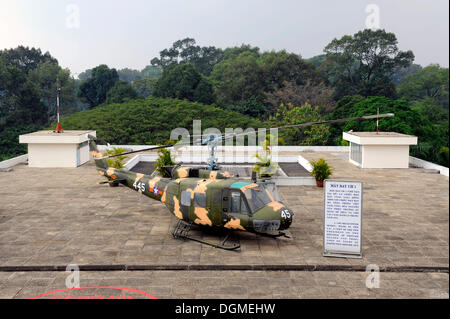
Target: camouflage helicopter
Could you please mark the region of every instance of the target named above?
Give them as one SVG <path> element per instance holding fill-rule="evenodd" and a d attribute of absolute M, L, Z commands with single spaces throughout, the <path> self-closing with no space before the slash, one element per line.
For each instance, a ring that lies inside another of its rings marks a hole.
<path fill-rule="evenodd" d="M 282 201 L 274 183 L 260 179 L 253 173 L 251 179 L 235 177 L 228 172 L 220 171 L 214 152 L 215 148 L 222 141 L 242 135 L 248 135 L 248 133 L 232 133 L 223 135 L 215 134 L 207 135 L 193 143 L 208 145 L 211 153 L 205 168 L 191 167 L 185 167 L 180 164 L 165 168 L 171 177 L 164 177 L 156 175 L 156 171 L 150 175 L 133 172 L 125 168 L 119 169 L 108 166 L 106 159 L 113 157 L 145 151 L 191 144 L 187 143 L 170 144 L 106 156 L 98 151 L 96 141 L 104 142 L 89 135 L 90 150 L 93 155 L 98 173 L 108 179 L 103 182 L 115 187 L 121 184 L 153 199 L 162 202 L 174 216 L 178 218 L 178 222 L 172 233 L 173 237 L 192 240 L 218 248 L 232 250 L 239 248 L 239 244 L 225 245 L 232 230 L 246 231 L 269 237 L 287 236 L 283 231 L 290 227 L 294 214 Z M 212 243 L 189 235 L 189 231 L 194 224 L 199 226 L 221 228 L 230 231 L 220 243 Z M 391 113 L 370 116 L 306 123 L 280 127 L 276 129 L 282 129 L 357 120 L 372 119 L 395 116 Z"/>

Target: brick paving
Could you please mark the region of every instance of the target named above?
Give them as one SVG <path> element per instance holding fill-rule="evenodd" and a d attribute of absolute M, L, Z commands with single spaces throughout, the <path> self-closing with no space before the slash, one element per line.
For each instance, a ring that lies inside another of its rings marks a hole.
<path fill-rule="evenodd" d="M 365 266 L 369 264 L 394 267 L 417 266 L 448 267 L 449 227 L 449 178 L 420 169 L 360 169 L 348 163 L 343 153 L 301 153 L 307 159 L 325 158 L 336 169 L 333 178 L 347 180 L 362 180 L 364 184 L 363 223 L 363 259 L 324 258 L 322 251 L 323 190 L 312 186 L 279 187 L 286 204 L 295 212 L 294 222 L 288 232 L 291 238 L 270 239 L 240 232 L 234 236 L 241 244 L 241 252 L 224 251 L 192 242 L 172 239 L 171 233 L 176 221 L 162 204 L 123 187 L 111 188 L 106 185 L 96 185 L 102 178 L 96 174 L 94 165 L 89 163 L 75 169 L 40 169 L 19 165 L 9 172 L 0 172 L 0 266 L 65 265 L 72 263 L 83 265 L 113 265 L 117 264 L 142 265 L 349 265 Z M 448 298 L 448 273 L 380 273 L 386 277 L 386 286 L 370 291 L 360 282 L 365 273 L 354 272 L 225 272 L 177 271 L 163 289 L 153 291 L 156 297 L 177 297 L 181 295 L 198 298 L 235 296 L 245 298 L 308 297 L 359 297 L 370 298 L 397 297 Z M 39 290 L 55 285 L 64 288 L 64 282 L 56 282 L 57 278 L 68 274 L 56 272 L 45 273 L 37 272 L 16 273 L 0 272 L 0 297 L 29 297 L 32 289 Z M 155 283 L 150 283 L 141 290 L 153 293 L 151 288 L 166 285 L 159 276 L 171 272 L 157 271 L 140 272 L 119 272 L 126 278 L 154 278 Z M 225 279 L 218 286 L 211 278 L 229 276 L 246 281 L 244 286 Z M 117 272 L 82 272 L 87 275 L 111 276 L 111 282 Z M 218 235 L 193 231 L 208 240 L 219 240 Z M 196 286 L 196 278 L 202 278 L 209 291 L 202 291 L 201 286 Z M 191 281 L 192 291 L 183 289 L 185 280 Z M 280 275 L 279 280 L 271 280 L 274 273 Z M 326 276 L 333 277 L 330 285 Z M 255 281 L 246 280 L 254 275 Z"/>
<path fill-rule="evenodd" d="M 430 298 L 434 299 L 449 298 L 448 292 L 449 280 L 448 273 L 380 273 L 379 288 L 368 289 L 365 284 L 368 274 L 363 272 L 302 272 L 288 271 L 284 272 L 274 271 L 136 271 L 86 272 L 80 271 L 80 287 L 122 287 L 140 290 L 157 298 L 210 298 L 227 299 L 236 298 L 240 299 L 255 298 L 364 298 Z M 30 298 L 45 293 L 66 288 L 65 283 L 68 272 L 1 272 L 0 277 L 0 298 Z M 66 293 L 72 296 L 82 294 L 94 296 L 109 294 L 111 290 L 93 289 Z M 143 297 L 135 294 L 128 294 L 134 297 Z"/>

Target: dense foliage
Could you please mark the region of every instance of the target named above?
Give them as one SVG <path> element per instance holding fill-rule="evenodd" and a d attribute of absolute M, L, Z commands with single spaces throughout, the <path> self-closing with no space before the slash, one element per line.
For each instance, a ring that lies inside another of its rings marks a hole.
<path fill-rule="evenodd" d="M 376 114 L 377 110 L 395 113 L 396 117 L 382 120 L 380 130 L 418 135 L 420 145 L 411 148 L 411 155 L 448 166 L 449 70 L 438 65 L 421 66 L 413 63 L 414 55 L 411 51 L 399 51 L 396 35 L 383 30 L 364 30 L 332 40 L 324 49 L 324 53 L 305 60 L 299 54 L 282 51 L 264 51 L 248 44 L 225 48 L 197 45 L 194 39 L 186 38 L 174 42 L 170 48 L 164 49 L 141 70 L 126 68 L 116 70 L 103 64 L 83 72 L 75 80 L 68 69 L 60 68 L 57 60 L 47 52 L 42 53 L 40 49 L 23 47 L 0 51 L 0 154 L 2 159 L 25 153 L 25 146 L 18 144 L 18 135 L 45 127 L 53 128 L 56 115 L 56 96 L 59 91 L 63 128 L 96 129 L 100 135 L 114 143 L 129 144 L 162 143 L 169 138 L 170 131 L 176 127 L 191 128 L 193 119 L 202 119 L 204 127 L 230 128 L 243 127 L 283 126 L 319 120 Z M 370 121 L 329 126 L 322 125 L 303 129 L 291 129 L 279 132 L 288 145 L 342 145 L 342 130 L 375 130 L 375 123 Z M 89 108 L 93 109 L 88 112 L 78 112 Z"/>
<path fill-rule="evenodd" d="M 106 160 L 106 161 L 110 167 L 117 168 L 123 168 L 125 163 L 126 156 L 122 155 L 118 156 L 117 156 L 107 159 Z M 110 149 L 105 152 L 106 155 L 116 155 L 121 154 L 128 150 L 124 149 L 126 148 L 115 147 L 111 149 Z"/>
<path fill-rule="evenodd" d="M 449 74 L 448 69 L 440 67 L 439 65 L 430 65 L 412 74 L 407 76 L 400 82 L 398 89 L 399 95 L 403 98 L 412 101 L 427 99 L 431 99 L 435 105 L 448 110 L 449 106 Z"/>
<path fill-rule="evenodd" d="M 82 111 L 64 118 L 61 122 L 64 129 L 77 129 L 82 130 L 95 129 L 99 138 L 107 141 L 112 144 L 124 145 L 129 144 L 164 144 L 170 137 L 171 131 L 178 127 L 187 128 L 192 135 L 192 119 L 201 119 L 202 130 L 212 126 L 224 132 L 226 128 L 233 128 L 240 127 L 244 129 L 249 127 L 256 128 L 266 127 L 264 123 L 246 116 L 233 112 L 224 110 L 207 105 L 174 99 L 152 98 L 131 100 L 121 104 L 112 104 L 99 106 L 91 110 Z"/>
<path fill-rule="evenodd" d="M 270 112 L 273 111 L 273 105 L 265 102 L 266 94 L 284 87 L 285 82 L 293 82 L 297 85 L 305 85 L 309 79 L 314 82 L 320 82 L 326 79 L 315 70 L 313 65 L 305 61 L 298 55 L 284 51 L 260 53 L 258 48 L 250 48 L 244 47 L 229 51 L 221 62 L 215 65 L 210 77 L 214 86 L 214 90 L 217 97 L 217 104 L 222 107 L 239 111 L 244 114 L 255 116 L 262 118 L 267 118 Z M 250 111 L 248 106 L 250 100 Z"/>
<path fill-rule="evenodd" d="M 372 96 L 379 95 L 389 97 L 395 97 L 395 86 L 391 79 L 397 67 L 408 67 L 414 59 L 414 54 L 410 51 L 403 52 L 398 49 L 396 36 L 383 30 L 374 30 L 366 29 L 351 36 L 346 35 L 339 39 L 335 39 L 328 44 L 324 49 L 326 56 L 325 67 L 336 89 L 336 95 L 338 98 L 348 95 L 353 95 Z"/>
<path fill-rule="evenodd" d="M 277 112 L 270 119 L 270 127 L 278 127 L 309 122 L 322 121 L 323 118 L 318 111 L 312 108 L 312 106 L 307 103 L 301 106 L 295 106 L 289 103 L 286 105 L 282 104 L 277 110 Z M 286 144 L 287 145 L 326 145 L 329 139 L 330 134 L 328 125 L 315 125 L 313 126 L 292 128 L 280 130 L 279 134 Z"/>
<path fill-rule="evenodd" d="M 194 67 L 191 63 L 185 63 L 184 64 L 174 65 L 166 68 L 161 78 L 157 83 L 153 95 L 157 97 L 184 99 L 191 101 L 196 101 L 202 103 L 210 104 L 214 102 L 214 98 L 212 86 L 207 79 L 202 76 Z"/>
<path fill-rule="evenodd" d="M 111 103 L 121 103 L 128 99 L 134 99 L 138 97 L 138 95 L 134 88 L 127 82 L 125 81 L 119 81 L 114 84 L 114 86 L 107 92 L 106 99 L 106 103 L 110 104 Z"/>
<path fill-rule="evenodd" d="M 193 65 L 197 71 L 203 75 L 208 76 L 211 72 L 215 64 L 221 61 L 224 55 L 222 50 L 212 46 L 208 47 L 201 47 L 197 45 L 195 39 L 190 38 L 186 38 L 175 42 L 174 42 L 171 48 L 162 50 L 159 58 L 155 58 L 151 60 L 152 66 L 157 66 L 165 69 L 172 66 L 185 63 L 189 63 Z"/>
<path fill-rule="evenodd" d="M 92 108 L 105 102 L 107 95 L 108 91 L 119 81 L 119 77 L 115 68 L 111 69 L 104 65 L 100 65 L 93 69 L 90 77 L 86 80 L 81 83 L 78 95 L 82 100 L 89 104 L 91 108 Z"/>

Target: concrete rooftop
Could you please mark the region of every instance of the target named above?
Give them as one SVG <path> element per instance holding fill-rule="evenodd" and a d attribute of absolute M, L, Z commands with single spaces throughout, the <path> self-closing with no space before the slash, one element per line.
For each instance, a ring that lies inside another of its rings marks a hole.
<path fill-rule="evenodd" d="M 23 134 L 23 136 L 78 136 L 93 132 L 92 130 L 65 130 L 61 133 L 57 133 L 51 130 L 43 130 L 34 132 L 31 133 Z"/>
<path fill-rule="evenodd" d="M 363 259 L 322 258 L 323 189 L 310 186 L 279 187 L 281 194 L 296 216 L 288 233 L 292 238 L 271 239 L 237 231 L 233 238 L 241 243 L 241 251 L 224 251 L 194 242 L 172 239 L 171 232 L 177 220 L 162 204 L 122 186 L 115 188 L 95 184 L 103 179 L 97 174 L 93 163 L 88 163 L 78 168 L 30 168 L 25 165 L 16 165 L 11 172 L 0 172 L 0 298 L 26 298 L 52 290 L 65 288 L 66 273 L 62 271 L 19 271 L 23 266 L 110 265 L 135 265 L 160 266 L 159 270 L 137 271 L 81 271 L 81 286 L 104 285 L 114 286 L 121 285 L 145 291 L 159 298 L 189 297 L 194 298 L 323 298 L 328 297 L 389 298 L 393 297 L 448 298 L 449 234 L 449 178 L 419 168 L 401 169 L 361 169 L 347 162 L 348 153 L 312 153 L 301 153 L 308 160 L 324 157 L 335 169 L 332 179 L 361 180 L 364 186 L 363 219 Z M 362 270 L 371 263 L 397 271 L 381 273 L 381 287 L 377 289 L 366 289 L 365 282 L 367 274 Z M 349 271 L 286 271 L 291 266 L 301 267 L 316 266 L 332 270 L 332 266 L 348 267 Z M 248 270 L 254 265 L 280 265 L 280 271 Z M 216 266 L 249 266 L 247 271 L 213 270 Z M 196 231 L 190 232 L 209 240 L 221 240 L 218 235 Z M 212 269 L 207 271 L 188 270 L 189 265 L 207 265 Z M 428 267 L 428 272 L 408 272 L 407 267 Z M 186 267 L 185 270 L 171 271 L 170 266 Z"/>
<path fill-rule="evenodd" d="M 345 132 L 345 133 L 361 137 L 410 137 L 413 135 L 409 135 L 395 132 L 383 132 L 379 131 L 381 132 Z"/>

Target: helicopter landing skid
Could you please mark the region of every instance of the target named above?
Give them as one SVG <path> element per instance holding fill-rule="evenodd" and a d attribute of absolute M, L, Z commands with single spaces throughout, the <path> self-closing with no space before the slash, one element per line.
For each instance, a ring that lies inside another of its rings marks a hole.
<path fill-rule="evenodd" d="M 228 232 L 224 239 L 219 243 L 215 244 L 201 239 L 190 236 L 188 234 L 192 226 L 192 222 L 188 223 L 182 220 L 179 220 L 172 233 L 173 238 L 179 238 L 192 240 L 200 243 L 208 245 L 213 247 L 222 249 L 227 250 L 234 250 L 240 248 L 240 244 L 235 244 L 231 246 L 226 246 L 225 244 L 229 238 L 230 234 L 230 232 Z"/>
<path fill-rule="evenodd" d="M 282 237 L 291 238 L 290 236 L 283 232 L 280 232 L 276 234 L 264 233 L 256 231 L 253 231 L 255 234 L 267 237 L 274 238 Z"/>

